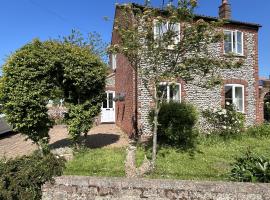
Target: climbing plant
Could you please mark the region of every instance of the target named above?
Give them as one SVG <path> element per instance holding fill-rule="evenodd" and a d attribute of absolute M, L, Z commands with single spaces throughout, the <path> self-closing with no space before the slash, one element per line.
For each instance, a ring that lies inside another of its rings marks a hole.
<path fill-rule="evenodd" d="M 152 159 L 149 167 L 154 170 L 157 152 L 158 117 L 161 106 L 165 99 L 167 87 L 160 87 L 160 83 L 165 81 L 174 82 L 179 78 L 187 83 L 201 87 L 210 88 L 221 83 L 221 76 L 220 71 L 224 69 L 236 68 L 241 67 L 242 63 L 241 59 L 236 59 L 231 55 L 221 59 L 213 54 L 210 47 L 223 41 L 224 37 L 222 27 L 225 22 L 221 21 L 209 21 L 196 18 L 194 11 L 197 5 L 197 0 L 178 0 L 177 3 L 172 1 L 162 10 L 157 9 L 149 6 L 149 1 L 146 1 L 146 6 L 139 6 L 135 4 L 129 4 L 118 7 L 119 11 L 114 24 L 114 30 L 119 38 L 118 42 L 112 44 L 109 49 L 111 53 L 124 55 L 129 62 L 146 92 L 150 94 L 154 109 L 153 126 L 153 138 Z"/>
<path fill-rule="evenodd" d="M 43 42 L 37 39 L 35 39 L 21 48 L 8 57 L 3 67 L 3 75 L 0 86 L 0 100 L 3 108 L 3 112 L 6 116 L 7 121 L 12 125 L 14 130 L 26 136 L 42 148 L 49 142 L 49 130 L 52 126 L 53 122 L 47 114 L 48 110 L 46 106 L 49 99 L 54 98 L 56 93 L 65 99 L 68 110 L 66 117 L 69 133 L 75 143 L 79 143 L 79 137 L 82 133 L 86 133 L 91 128 L 93 119 L 100 111 L 100 106 L 104 96 L 106 69 L 105 65 L 99 56 L 86 46 L 80 46 L 65 40 L 49 40 Z"/>

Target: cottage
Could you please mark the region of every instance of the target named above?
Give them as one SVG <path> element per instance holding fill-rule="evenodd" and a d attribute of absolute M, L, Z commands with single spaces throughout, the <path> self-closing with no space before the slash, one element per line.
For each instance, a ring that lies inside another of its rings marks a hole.
<path fill-rule="evenodd" d="M 259 88 L 258 67 L 258 33 L 260 26 L 259 24 L 237 21 L 231 19 L 231 7 L 227 0 L 223 0 L 222 4 L 219 8 L 219 18 L 197 15 L 196 18 L 208 21 L 215 21 L 221 18 L 229 20 L 223 27 L 226 38 L 223 42 L 214 45 L 211 52 L 216 56 L 222 58 L 228 53 L 232 52 L 244 61 L 241 68 L 224 70 L 220 71 L 223 80 L 223 84 L 210 89 L 201 88 L 192 84 L 179 81 L 177 85 L 177 92 L 173 95 L 167 95 L 168 100 L 173 99 L 179 101 L 186 101 L 191 103 L 196 106 L 199 111 L 211 108 L 219 108 L 224 106 L 226 102 L 234 103 L 238 111 L 244 113 L 246 120 L 246 126 L 257 124 L 263 122 L 263 115 L 260 108 Z M 143 134 L 150 135 L 151 131 L 148 121 L 148 114 L 151 107 L 151 98 L 140 80 L 140 76 L 133 71 L 127 59 L 122 55 L 119 54 L 111 56 L 112 68 L 115 74 L 115 92 L 108 95 L 108 101 L 105 107 L 110 103 L 110 99 L 117 98 L 122 99 L 111 104 L 114 111 L 114 117 L 111 117 L 111 122 L 114 122 L 125 131 L 128 135 L 132 135 L 138 129 L 142 130 Z M 124 5 L 116 5 L 115 20 L 119 17 Z M 119 40 L 115 30 L 113 30 L 112 37 L 112 44 L 116 44 Z M 204 127 L 205 121 L 201 116 L 199 126 Z M 170 83 L 165 83 L 168 94 L 170 94 Z M 131 4 L 136 8 L 143 8 L 142 6 L 135 4 Z"/>

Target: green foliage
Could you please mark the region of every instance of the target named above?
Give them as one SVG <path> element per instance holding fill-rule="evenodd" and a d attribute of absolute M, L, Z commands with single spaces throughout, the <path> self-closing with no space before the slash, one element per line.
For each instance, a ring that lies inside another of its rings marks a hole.
<path fill-rule="evenodd" d="M 93 149 L 81 150 L 75 154 L 74 159 L 70 161 L 66 164 L 66 168 L 64 174 L 67 175 L 76 175 L 91 176 L 95 176 L 116 177 L 121 176 L 121 177 L 125 176 L 125 171 L 124 167 L 125 159 L 125 148 L 115 148 L 111 149 L 105 148 L 96 148 L 98 149 Z"/>
<path fill-rule="evenodd" d="M 90 128 L 92 128 L 93 123 L 93 119 L 100 111 L 100 106 L 95 104 L 93 105 L 88 101 L 87 100 L 84 104 L 74 105 L 70 105 L 69 110 L 69 111 L 66 116 L 65 121 L 68 125 L 68 130 L 71 137 L 74 143 L 78 143 L 80 138 L 81 133 L 82 133 L 86 134 Z"/>
<path fill-rule="evenodd" d="M 197 122 L 198 118 L 198 114 L 194 106 L 190 104 L 186 103 L 180 103 L 172 101 L 171 102 L 162 104 L 159 112 L 158 119 L 158 140 L 160 143 L 179 147 L 185 149 L 194 148 L 196 144 L 196 140 L 198 132 L 194 127 Z M 153 115 L 153 110 L 149 116 L 150 121 L 152 121 Z"/>
<path fill-rule="evenodd" d="M 251 153 L 251 151 L 247 151 L 243 156 L 236 158 L 236 160 L 234 164 L 233 162 L 233 167 L 230 174 L 231 180 L 241 182 L 258 182 L 269 183 L 270 181 L 270 159 Z"/>
<path fill-rule="evenodd" d="M 194 9 L 197 5 L 195 1 L 191 0 L 178 1 L 178 6 L 168 6 L 161 10 L 150 7 L 142 7 L 129 4 L 121 7 L 121 13 L 119 13 L 119 20 L 116 19 L 114 27 L 115 31 L 119 34 L 120 39 L 119 43 L 114 44 L 109 47 L 109 53 L 119 53 L 125 55 L 131 64 L 131 66 L 139 72 L 146 86 L 150 91 L 153 86 L 166 79 L 179 78 L 187 82 L 193 81 L 192 84 L 210 87 L 220 83 L 220 74 L 218 69 L 236 68 L 242 66 L 242 61 L 231 56 L 221 59 L 214 56 L 209 50 L 209 45 L 222 41 L 224 37 L 221 27 L 225 24 L 221 21 L 213 22 L 204 21 L 203 19 L 197 20 L 193 13 Z M 180 39 L 176 41 L 179 36 L 175 29 L 175 25 L 181 22 L 186 22 L 181 24 L 180 35 Z M 155 22 L 156 28 L 160 32 L 160 36 L 155 35 L 153 25 Z M 163 30 L 161 27 L 168 22 L 167 30 Z M 143 67 L 146 60 L 147 67 Z"/>
<path fill-rule="evenodd" d="M 66 40 L 62 41 L 48 41 L 42 42 L 36 39 L 24 46 L 9 57 L 3 67 L 3 76 L 0 87 L 1 94 L 0 98 L 7 121 L 13 125 L 14 130 L 19 132 L 25 135 L 34 142 L 40 145 L 44 141 L 49 141 L 48 131 L 52 127 L 53 122 L 47 114 L 48 110 L 46 107 L 49 99 L 61 98 L 65 99 L 67 108 L 73 110 L 76 106 L 80 107 L 87 104 L 84 108 L 92 112 L 90 115 L 87 111 L 80 114 L 85 116 L 75 115 L 79 118 L 85 118 L 93 117 L 83 121 L 91 122 L 94 115 L 98 115 L 98 110 L 104 97 L 104 93 L 106 73 L 106 68 L 99 56 L 85 45 L 81 46 Z M 79 132 L 87 129 L 80 127 L 81 123 L 78 128 Z M 70 126 L 74 126 L 71 121 L 68 121 Z M 74 132 L 70 134 L 74 136 Z"/>
<path fill-rule="evenodd" d="M 219 84 L 221 81 L 220 69 L 227 69 L 241 67 L 242 63 L 241 59 L 236 59 L 232 56 L 221 58 L 217 57 L 209 50 L 209 46 L 218 43 L 222 43 L 224 36 L 222 31 L 223 21 L 214 21 L 210 22 L 202 19 L 195 19 L 194 10 L 197 5 L 196 0 L 180 0 L 176 6 L 170 5 L 161 10 L 150 7 L 147 2 L 146 7 L 129 4 L 118 7 L 119 11 L 114 24 L 114 31 L 119 37 L 118 42 L 111 45 L 108 49 L 108 53 L 120 54 L 125 56 L 143 84 L 144 88 L 150 95 L 154 103 L 155 111 L 155 115 L 152 122 L 154 124 L 153 133 L 153 142 L 152 167 L 155 163 L 157 146 L 157 123 L 156 121 L 162 98 L 156 95 L 156 89 L 160 82 L 173 82 L 180 78 L 184 82 L 202 87 L 209 87 Z M 181 28 L 178 26 L 181 22 Z"/>
<path fill-rule="evenodd" d="M 240 157 L 245 150 L 249 147 L 258 155 L 264 155 L 270 158 L 269 149 L 270 137 L 260 139 L 248 136 L 243 137 L 231 138 L 225 141 L 222 137 L 216 136 L 217 138 L 214 142 L 211 137 L 206 137 L 203 142 L 200 141 L 193 156 L 190 155 L 190 152 L 179 151 L 177 148 L 165 147 L 164 146 L 159 149 L 157 156 L 157 161 L 155 171 L 146 177 L 160 179 L 168 178 L 169 179 L 192 180 L 211 180 L 228 181 L 228 175 L 232 169 L 232 165 L 235 157 Z M 111 148 L 113 149 L 104 148 L 100 149 L 91 149 L 75 154 L 74 159 L 68 162 L 64 174 L 69 175 L 102 176 L 125 176 L 124 164 L 125 160 L 125 149 Z M 145 152 L 142 148 L 138 148 L 136 156 L 138 165 L 142 163 L 144 159 Z"/>
<path fill-rule="evenodd" d="M 211 125 L 213 129 L 212 128 L 212 133 L 219 134 L 222 136 L 227 137 L 238 134 L 244 129 L 244 115 L 241 113 L 237 112 L 233 104 L 229 104 L 227 105 L 226 106 L 226 110 L 221 108 L 217 110 L 207 110 L 203 112 L 203 115 Z"/>
<path fill-rule="evenodd" d="M 63 170 L 65 165 L 65 162 L 63 158 L 56 156 L 52 154 L 48 154 L 44 156 L 36 153 L 32 155 L 19 158 L 12 159 L 0 162 L 0 199 L 15 200 L 23 200 L 27 199 L 32 200 L 37 200 L 41 199 L 41 187 L 45 182 L 49 181 L 53 181 L 53 177 L 62 175 Z"/>
<path fill-rule="evenodd" d="M 270 135 L 270 124 L 266 123 L 264 124 L 258 125 L 250 127 L 245 131 L 245 135 L 246 134 L 250 136 L 257 137 L 269 137 Z"/>

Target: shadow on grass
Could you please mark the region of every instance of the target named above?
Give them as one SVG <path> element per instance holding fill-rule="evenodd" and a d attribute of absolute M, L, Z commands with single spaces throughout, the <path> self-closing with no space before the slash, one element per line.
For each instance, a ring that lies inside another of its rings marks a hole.
<path fill-rule="evenodd" d="M 100 148 L 117 142 L 120 138 L 120 136 L 115 134 L 111 134 L 97 133 L 99 134 L 87 135 L 86 140 L 85 147 L 90 148 Z M 59 140 L 51 144 L 50 143 L 50 148 L 53 149 L 70 146 L 72 146 L 72 144 L 71 142 L 68 138 L 64 138 L 66 139 Z M 83 140 L 84 138 L 82 135 L 80 139 Z"/>

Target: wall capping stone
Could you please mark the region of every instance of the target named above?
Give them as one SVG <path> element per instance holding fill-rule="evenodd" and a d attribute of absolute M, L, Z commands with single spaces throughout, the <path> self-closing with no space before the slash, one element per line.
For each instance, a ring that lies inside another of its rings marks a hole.
<path fill-rule="evenodd" d="M 266 200 L 270 199 L 270 184 L 239 183 L 233 182 L 221 182 L 199 181 L 187 181 L 156 179 L 136 179 L 104 177 L 69 176 L 56 177 L 54 183 L 47 183 L 43 185 L 42 190 L 43 193 L 42 200 L 61 199 L 65 200 L 74 199 L 145 199 L 143 198 L 152 199 L 186 199 L 184 200 L 193 199 L 210 199 L 229 200 L 234 199 L 245 200 L 243 199 L 252 200 Z"/>

